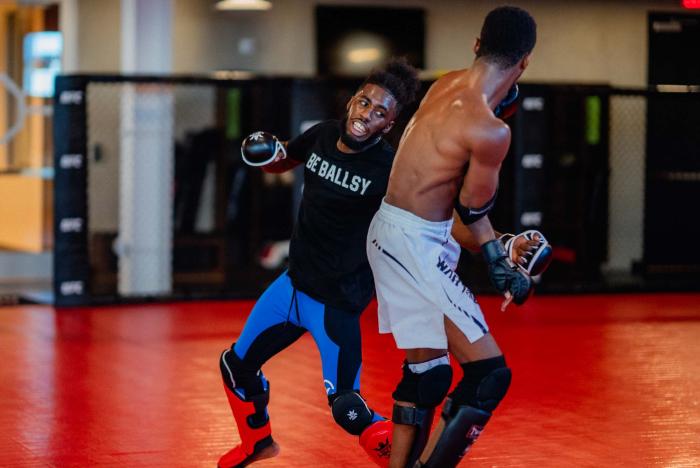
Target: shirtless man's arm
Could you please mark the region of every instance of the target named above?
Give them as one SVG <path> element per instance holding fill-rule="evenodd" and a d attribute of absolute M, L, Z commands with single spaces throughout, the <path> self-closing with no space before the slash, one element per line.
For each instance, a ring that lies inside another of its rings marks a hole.
<path fill-rule="evenodd" d="M 467 209 L 477 220 L 468 224 L 469 218 L 460 216 L 472 234 L 475 242 L 480 246 L 496 237 L 488 217 L 484 215 L 479 218 L 479 214 L 483 211 L 488 211 L 492 205 L 497 192 L 499 171 L 510 144 L 510 130 L 508 126 L 496 118 L 491 118 L 486 125 L 476 130 L 478 134 L 471 138 L 475 141 L 470 145 L 472 149 L 469 164 L 458 198 L 462 213 Z"/>

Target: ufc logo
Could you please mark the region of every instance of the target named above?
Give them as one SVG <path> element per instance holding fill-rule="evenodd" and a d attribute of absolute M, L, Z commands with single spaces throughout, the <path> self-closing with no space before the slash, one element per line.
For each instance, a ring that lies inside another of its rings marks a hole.
<path fill-rule="evenodd" d="M 64 233 L 71 232 L 81 232 L 83 225 L 83 218 L 65 218 L 61 220 L 59 226 L 60 231 Z"/>
<path fill-rule="evenodd" d="M 59 160 L 59 164 L 60 168 L 65 169 L 80 169 L 83 164 L 83 154 L 63 154 Z"/>
<path fill-rule="evenodd" d="M 59 96 L 59 103 L 65 105 L 78 105 L 82 103 L 83 99 L 83 91 L 77 90 L 72 91 L 62 91 Z"/>
<path fill-rule="evenodd" d="M 84 285 L 83 281 L 68 281 L 61 283 L 60 288 L 61 294 L 65 296 L 70 295 L 79 295 L 83 294 L 84 289 Z"/>

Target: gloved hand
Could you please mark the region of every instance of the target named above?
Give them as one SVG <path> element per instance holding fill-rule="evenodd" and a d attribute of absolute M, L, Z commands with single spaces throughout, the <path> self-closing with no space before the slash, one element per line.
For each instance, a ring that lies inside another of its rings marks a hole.
<path fill-rule="evenodd" d="M 241 153 L 243 161 L 250 166 L 265 166 L 286 157 L 286 151 L 283 144 L 273 135 L 267 132 L 261 131 L 257 131 L 246 137 L 241 146 Z"/>
<path fill-rule="evenodd" d="M 509 258 L 518 266 L 530 276 L 537 276 L 542 274 L 548 267 L 552 259 L 552 248 L 542 233 L 536 230 L 528 230 L 517 235 L 509 234 L 504 234 L 499 238 L 503 244 Z"/>
<path fill-rule="evenodd" d="M 530 295 L 532 288 L 532 281 L 529 275 L 524 272 L 511 261 L 501 241 L 496 239 L 487 242 L 481 246 L 482 254 L 488 266 L 490 281 L 499 293 L 506 295 L 507 300 L 510 297 L 512 301 L 519 305 L 524 303 Z M 503 310 L 509 301 L 507 301 L 502 308 Z"/>

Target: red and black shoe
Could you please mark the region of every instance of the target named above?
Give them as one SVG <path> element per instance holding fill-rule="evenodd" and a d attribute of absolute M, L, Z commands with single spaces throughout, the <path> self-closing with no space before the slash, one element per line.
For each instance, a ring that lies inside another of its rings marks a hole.
<path fill-rule="evenodd" d="M 241 444 L 235 447 L 220 457 L 217 468 L 237 468 L 244 467 L 256 460 L 273 457 L 279 452 L 279 448 L 272 438 L 269 417 L 266 410 L 269 400 L 269 381 L 264 393 L 243 399 L 237 392 L 233 391 L 224 383 L 225 391 L 240 434 Z"/>
<path fill-rule="evenodd" d="M 391 449 L 393 432 L 393 423 L 389 420 L 381 420 L 372 424 L 365 429 L 360 436 L 360 444 L 367 453 L 372 461 L 378 466 L 386 468 L 389 466 L 389 461 L 391 453 Z"/>

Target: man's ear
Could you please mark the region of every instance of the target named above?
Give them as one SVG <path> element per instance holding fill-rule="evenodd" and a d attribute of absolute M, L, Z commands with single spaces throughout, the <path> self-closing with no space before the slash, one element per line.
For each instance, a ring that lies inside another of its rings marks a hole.
<path fill-rule="evenodd" d="M 381 131 L 385 134 L 389 133 L 393 127 L 395 123 L 395 121 L 393 120 Z"/>
<path fill-rule="evenodd" d="M 480 39 L 478 36 L 475 40 L 475 42 L 473 48 L 473 52 L 477 55 L 480 48 Z"/>
<path fill-rule="evenodd" d="M 527 68 L 529 64 L 529 59 L 530 55 L 528 52 L 521 60 L 520 65 L 520 69 L 523 71 Z"/>

